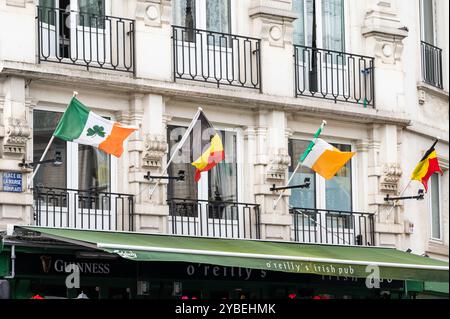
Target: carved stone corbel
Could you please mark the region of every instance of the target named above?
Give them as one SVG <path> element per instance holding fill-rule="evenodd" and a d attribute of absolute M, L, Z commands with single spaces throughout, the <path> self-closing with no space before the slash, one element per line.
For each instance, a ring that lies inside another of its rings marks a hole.
<path fill-rule="evenodd" d="M 371 50 L 378 59 L 380 61 L 385 64 L 392 64 L 394 65 L 401 60 L 404 46 L 403 41 L 408 35 L 408 28 L 402 25 L 398 17 L 398 11 L 394 1 L 390 0 L 372 0 L 366 14 L 364 26 L 362 29 L 362 33 L 365 38 L 370 38 L 374 40 L 369 46 L 372 46 Z"/>
<path fill-rule="evenodd" d="M 27 123 L 22 120 L 18 119 L 8 118 L 8 123 L 5 129 L 5 135 L 3 139 L 3 147 L 2 154 L 21 155 L 25 154 L 27 141 L 31 135 L 31 130 Z"/>
<path fill-rule="evenodd" d="M 279 4 L 276 6 L 268 6 L 266 2 L 256 1 L 252 1 L 252 6 L 249 10 L 249 15 L 254 22 L 255 29 L 259 37 L 264 41 L 268 41 L 271 46 L 283 47 L 287 44 L 292 44 L 293 27 L 292 22 L 299 17 L 298 15 L 289 9 L 290 5 L 289 1 L 282 1 L 286 3 L 278 8 Z"/>
<path fill-rule="evenodd" d="M 396 194 L 398 190 L 398 183 L 402 174 L 402 171 L 400 165 L 396 163 L 387 163 L 383 165 L 383 169 L 381 178 L 380 183 L 380 191 L 389 192 Z"/>
<path fill-rule="evenodd" d="M 147 169 L 158 169 L 162 168 L 162 160 L 168 149 L 168 146 L 164 136 L 160 135 L 154 135 L 148 134 L 145 138 L 142 168 Z"/>
<path fill-rule="evenodd" d="M 270 157 L 269 163 L 267 167 L 266 175 L 266 179 L 273 182 L 280 181 L 284 181 L 286 176 L 286 171 L 290 165 L 291 159 L 288 153 L 287 149 L 281 148 L 283 149 L 278 149 L 274 151 Z"/>
<path fill-rule="evenodd" d="M 160 27 L 164 24 L 170 24 L 171 8 L 171 0 L 138 0 L 136 8 L 136 21 L 144 21 L 145 25 L 155 27 Z"/>

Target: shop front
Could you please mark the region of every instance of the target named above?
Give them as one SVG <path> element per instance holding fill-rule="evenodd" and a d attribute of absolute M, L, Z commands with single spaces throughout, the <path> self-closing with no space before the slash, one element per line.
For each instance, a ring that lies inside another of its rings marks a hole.
<path fill-rule="evenodd" d="M 110 232 L 104 232 L 28 227 L 16 227 L 14 235 L 3 238 L 4 245 L 0 255 L 0 285 L 8 288 L 9 298 L 31 298 L 36 295 L 45 298 L 133 299 L 316 299 L 342 299 L 413 298 L 422 292 L 408 290 L 408 282 L 415 280 L 419 282 L 448 282 L 448 264 L 430 259 L 386 248 L 329 246 L 261 241 L 251 241 Z M 379 287 L 371 278 L 379 278 Z"/>

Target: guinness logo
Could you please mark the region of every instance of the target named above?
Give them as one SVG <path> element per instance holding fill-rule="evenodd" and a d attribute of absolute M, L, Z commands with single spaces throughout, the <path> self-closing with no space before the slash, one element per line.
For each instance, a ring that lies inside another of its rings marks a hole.
<path fill-rule="evenodd" d="M 50 256 L 42 256 L 40 257 L 42 268 L 45 273 L 49 273 L 51 267 L 51 263 L 52 259 Z"/>

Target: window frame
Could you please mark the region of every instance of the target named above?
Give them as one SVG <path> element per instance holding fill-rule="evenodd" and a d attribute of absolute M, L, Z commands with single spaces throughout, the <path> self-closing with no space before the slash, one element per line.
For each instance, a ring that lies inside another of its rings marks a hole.
<path fill-rule="evenodd" d="M 66 189 L 79 189 L 79 183 L 78 179 L 79 169 L 78 154 L 79 156 L 78 147 L 78 143 L 70 142 L 66 142 Z M 109 175 L 110 181 L 110 193 L 117 193 L 118 189 L 118 159 L 112 155 L 108 155 L 110 159 Z M 66 110 L 60 107 L 51 106 L 48 104 L 41 104 L 32 110 L 52 112 L 63 113 Z M 115 119 L 112 113 L 102 110 L 96 110 L 95 113 L 101 116 L 107 117 L 114 122 Z M 32 112 L 31 117 L 32 121 L 32 125 L 34 128 L 34 113 Z M 34 154 L 34 141 L 31 143 L 32 147 L 32 154 Z"/>
<path fill-rule="evenodd" d="M 214 128 L 218 131 L 227 131 L 236 133 L 236 154 L 237 168 L 236 172 L 237 176 L 236 188 L 237 186 L 236 197 L 237 195 L 236 201 L 239 202 L 244 198 L 243 186 L 244 181 L 243 156 L 244 156 L 243 151 L 244 144 L 243 137 L 243 133 L 242 129 L 238 128 L 234 128 L 229 126 L 220 125 L 213 123 Z M 202 172 L 200 181 L 198 183 L 197 188 L 198 196 L 196 200 L 208 200 L 208 193 L 209 187 L 208 182 L 208 176 L 209 172 Z M 172 120 L 166 124 L 165 130 L 167 135 L 169 126 L 188 127 L 190 123 L 185 121 L 179 120 Z M 169 159 L 170 155 L 170 149 L 169 152 L 165 162 L 166 164 Z M 168 191 L 167 194 L 168 197 Z"/>
<path fill-rule="evenodd" d="M 327 210 L 326 203 L 326 181 L 323 177 L 316 173 L 315 174 L 315 183 L 316 187 L 315 194 L 315 209 L 323 210 Z M 350 178 L 351 184 L 350 203 L 351 207 L 350 211 L 358 211 L 354 209 L 357 207 L 358 200 L 356 191 L 358 182 L 357 175 L 358 177 L 356 158 L 352 157 L 350 161 Z M 347 139 L 334 137 L 326 137 L 326 141 L 331 144 L 342 144 L 349 145 L 352 152 L 354 152 L 356 147 L 354 142 Z M 311 141 L 311 134 L 297 133 L 299 134 L 293 134 L 288 140 L 302 140 Z"/>
<path fill-rule="evenodd" d="M 419 16 L 420 36 L 420 40 L 428 44 L 435 46 L 437 46 L 437 42 L 436 15 L 436 4 L 435 0 L 429 0 L 432 4 L 432 21 L 433 25 L 432 27 L 433 39 L 433 43 L 429 43 L 425 41 L 425 27 L 424 6 L 424 1 L 427 1 L 425 0 L 419 0 Z"/>
<path fill-rule="evenodd" d="M 439 173 L 434 173 L 430 179 L 434 176 L 436 176 L 437 180 L 438 194 L 438 207 L 439 215 L 438 213 L 439 219 L 439 233 L 440 237 L 438 238 L 434 237 L 433 230 L 434 232 L 433 221 L 433 205 L 432 194 L 436 191 L 432 186 L 430 182 L 431 180 L 429 182 L 429 198 L 428 202 L 429 212 L 429 228 L 430 234 L 429 239 L 440 243 L 443 242 L 443 236 L 442 203 L 442 180 L 441 182 L 442 177 Z"/>
<path fill-rule="evenodd" d="M 195 22 L 194 29 L 197 29 L 209 31 L 206 26 L 207 26 L 206 9 L 207 9 L 206 4 L 206 0 L 192 0 L 195 4 Z M 235 0 L 229 0 L 230 4 L 229 21 L 228 20 L 230 31 L 222 33 L 228 33 L 232 34 L 236 27 L 236 19 L 233 15 L 233 12 L 237 12 L 236 7 L 237 5 Z M 175 25 L 180 25 L 174 21 L 174 16 L 172 13 L 172 24 Z M 174 10 L 174 8 L 171 9 Z"/>
<path fill-rule="evenodd" d="M 332 50 L 334 49 L 324 48 L 324 41 L 323 37 L 324 33 L 323 22 L 323 16 L 322 12 L 323 10 L 322 2 L 325 0 L 316 0 L 316 33 L 317 49 Z M 338 51 L 345 52 L 348 44 L 346 34 L 349 33 L 349 26 L 347 21 L 349 6 L 345 0 L 343 0 L 343 7 L 342 9 L 343 21 L 341 21 L 343 32 L 342 37 L 342 41 L 343 47 Z M 296 39 L 293 39 L 294 45 L 304 46 L 307 47 L 312 47 L 308 44 L 307 19 L 304 18 L 307 16 L 307 6 L 303 5 L 303 14 L 297 19 L 302 19 L 303 21 L 304 38 L 305 42 L 303 44 L 299 43 L 296 43 Z M 295 1 L 303 1 L 304 5 L 307 2 L 304 0 L 292 0 Z"/>

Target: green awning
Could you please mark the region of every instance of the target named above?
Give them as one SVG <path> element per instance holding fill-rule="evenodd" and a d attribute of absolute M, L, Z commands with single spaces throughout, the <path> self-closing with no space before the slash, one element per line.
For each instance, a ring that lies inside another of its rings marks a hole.
<path fill-rule="evenodd" d="M 390 248 L 304 244 L 289 242 L 279 242 L 255 240 L 224 239 L 118 232 L 81 230 L 35 227 L 21 227 L 19 228 L 41 233 L 42 236 L 101 250 L 118 255 L 129 260 L 142 261 L 189 262 L 210 264 L 234 267 L 240 267 L 297 273 L 308 273 L 322 275 L 366 278 L 378 266 L 380 279 L 431 281 L 438 282 L 448 282 L 449 278 L 448 273 L 449 267 L 448 263 L 404 252 Z"/>
<path fill-rule="evenodd" d="M 425 282 L 424 285 L 424 291 L 429 292 L 442 294 L 447 295 L 449 294 L 449 283 L 447 282 Z"/>

